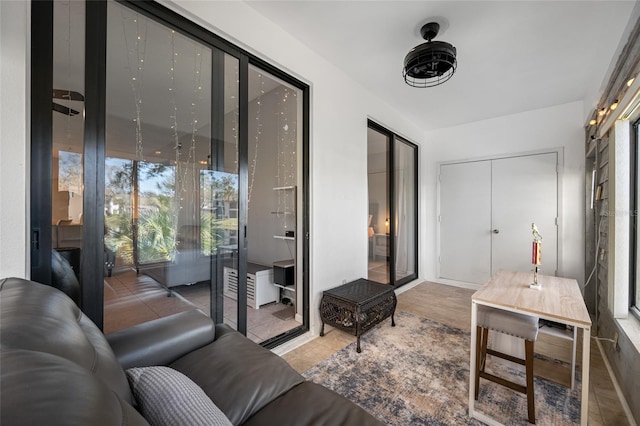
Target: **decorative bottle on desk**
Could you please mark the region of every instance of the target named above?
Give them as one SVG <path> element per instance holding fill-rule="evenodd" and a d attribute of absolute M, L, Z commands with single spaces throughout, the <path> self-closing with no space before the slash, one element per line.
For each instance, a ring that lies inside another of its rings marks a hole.
<path fill-rule="evenodd" d="M 532 250 L 532 263 L 534 266 L 534 274 L 533 281 L 530 285 L 530 288 L 540 289 L 542 287 L 538 281 L 538 270 L 541 263 L 541 249 L 542 237 L 537 228 L 534 222 L 531 224 L 533 237 Z"/>

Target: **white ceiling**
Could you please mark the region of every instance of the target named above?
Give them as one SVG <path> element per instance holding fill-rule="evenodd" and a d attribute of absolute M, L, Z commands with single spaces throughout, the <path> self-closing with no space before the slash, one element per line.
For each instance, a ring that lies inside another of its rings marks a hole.
<path fill-rule="evenodd" d="M 635 6 L 635 1 L 362 1 L 265 1 L 247 1 L 252 7 L 348 74 L 424 130 L 446 127 L 581 100 L 594 103 L 617 52 Z M 456 46 L 458 53 L 458 68 L 452 79 L 438 87 L 421 89 L 406 86 L 401 74 L 404 57 L 411 48 L 423 42 L 418 31 L 431 17 L 444 24 L 436 40 L 446 41 Z"/>

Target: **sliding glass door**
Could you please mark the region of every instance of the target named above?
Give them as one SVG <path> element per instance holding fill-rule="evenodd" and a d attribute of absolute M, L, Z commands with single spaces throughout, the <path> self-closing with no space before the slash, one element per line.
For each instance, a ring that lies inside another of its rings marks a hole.
<path fill-rule="evenodd" d="M 248 320 L 249 336 L 255 340 L 264 340 L 301 325 L 304 310 L 302 298 L 302 248 L 300 236 L 303 228 L 298 213 L 303 211 L 301 192 L 302 139 L 303 131 L 303 91 L 256 66 L 249 65 L 248 186 L 248 273 L 251 278 L 248 282 L 248 305 L 254 310 Z M 256 314 L 261 311 L 270 316 Z"/>
<path fill-rule="evenodd" d="M 232 218 L 232 205 L 238 196 L 238 160 L 237 116 L 239 102 L 238 59 L 186 35 L 124 4 L 109 1 L 107 5 L 107 23 L 105 187 L 105 252 L 111 267 L 105 279 L 105 329 L 110 331 L 126 324 L 120 318 L 132 309 L 146 310 L 146 306 L 127 305 L 118 294 L 126 288 L 134 294 L 155 295 L 146 288 L 149 284 L 175 298 L 182 298 L 215 316 L 215 291 L 210 290 L 217 282 L 216 266 L 219 255 L 237 263 L 238 257 L 227 255 L 227 248 L 237 243 L 238 225 L 237 214 Z M 164 302 L 163 314 L 188 309 L 189 303 Z M 234 301 L 227 309 L 237 314 Z M 148 304 L 153 312 L 158 309 L 151 300 Z M 229 120 L 225 120 L 225 110 L 229 112 Z"/>
<path fill-rule="evenodd" d="M 369 120 L 368 131 L 368 193 L 369 197 L 368 236 L 369 243 L 368 280 L 400 286 L 417 278 L 417 146 Z"/>
<path fill-rule="evenodd" d="M 308 237 L 308 212 L 308 87 L 300 82 L 155 3 L 103 1 L 53 2 L 51 9 L 35 7 L 35 19 L 51 20 L 54 37 L 53 59 L 32 70 L 36 79 L 52 72 L 54 105 L 47 99 L 52 124 L 34 124 L 47 137 L 32 142 L 34 157 L 49 167 L 32 167 L 34 189 L 51 194 L 46 204 L 34 196 L 31 209 L 51 211 L 44 230 L 33 228 L 39 239 L 32 268 L 42 282 L 50 283 L 50 257 L 39 247 L 52 247 L 74 262 L 82 292 L 81 308 L 107 332 L 184 310 L 198 308 L 266 346 L 273 346 L 308 329 Z M 38 34 L 42 27 L 34 30 L 36 44 L 47 50 L 46 35 Z M 47 102 L 34 96 L 34 106 Z"/>

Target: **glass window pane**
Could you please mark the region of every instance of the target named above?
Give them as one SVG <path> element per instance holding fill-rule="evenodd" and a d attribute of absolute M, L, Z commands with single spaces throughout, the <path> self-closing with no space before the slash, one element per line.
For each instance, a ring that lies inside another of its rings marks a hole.
<path fill-rule="evenodd" d="M 385 284 L 390 283 L 390 269 L 389 265 L 390 249 L 389 239 L 390 229 L 389 190 L 389 173 L 388 169 L 390 150 L 390 137 L 372 128 L 368 128 L 368 196 L 369 200 L 368 223 L 369 256 L 368 265 L 368 279 Z"/>
<path fill-rule="evenodd" d="M 395 177 L 395 228 L 396 254 L 395 281 L 416 275 L 417 222 L 416 213 L 416 184 L 417 180 L 416 161 L 417 149 L 409 143 L 396 138 L 394 159 L 395 165 L 394 169 Z"/>
<path fill-rule="evenodd" d="M 222 281 L 223 294 L 219 296 L 223 309 L 223 322 L 238 330 L 239 309 L 237 309 L 238 269 L 238 215 L 239 211 L 238 184 L 239 165 L 238 161 L 239 89 L 239 60 L 225 54 L 221 57 L 223 62 L 222 68 L 224 85 L 223 112 L 224 118 L 221 133 L 214 135 L 214 151 L 209 169 L 201 172 L 201 189 L 203 196 L 201 207 L 201 218 L 202 226 L 207 232 L 203 237 L 203 253 L 207 254 L 211 250 L 217 261 L 215 282 Z"/>
<path fill-rule="evenodd" d="M 209 313 L 213 247 L 212 236 L 216 234 L 214 221 L 206 217 L 210 204 L 203 201 L 208 194 L 201 177 L 212 168 L 212 49 L 120 3 L 107 2 L 107 51 L 105 195 L 105 261 L 107 265 L 105 295 L 105 332 L 131 325 L 122 318 L 139 322 L 197 307 Z M 167 291 L 184 296 L 167 299 Z M 190 289 L 189 298 L 185 289 Z"/>
<path fill-rule="evenodd" d="M 369 258 L 368 279 L 397 286 L 402 285 L 417 277 L 417 162 L 417 146 L 370 122 L 368 129 L 368 187 L 369 203 L 368 222 Z M 393 176 L 389 166 L 391 152 L 393 152 Z M 393 181 L 393 188 L 389 187 Z"/>
<path fill-rule="evenodd" d="M 302 207 L 301 189 L 302 117 L 302 91 L 256 67 L 249 66 L 249 96 L 248 205 L 248 309 L 248 337 L 256 341 L 264 341 L 301 325 L 303 308 L 302 299 L 302 242 L 298 237 L 302 229 Z"/>
<path fill-rule="evenodd" d="M 84 166 L 83 162 L 84 146 L 84 92 L 85 6 L 84 2 L 54 2 L 53 79 L 52 131 L 53 135 L 52 192 L 52 247 L 69 262 L 79 280 L 81 253 L 83 249 L 83 182 Z"/>

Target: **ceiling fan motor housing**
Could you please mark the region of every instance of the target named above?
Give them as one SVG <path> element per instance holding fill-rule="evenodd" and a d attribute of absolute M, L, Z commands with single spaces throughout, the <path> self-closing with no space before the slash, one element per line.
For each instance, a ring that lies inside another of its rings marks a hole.
<path fill-rule="evenodd" d="M 430 22 L 421 27 L 420 33 L 423 38 L 424 39 L 429 41 L 436 37 L 439 31 L 440 27 L 440 25 L 436 22 Z"/>
<path fill-rule="evenodd" d="M 421 44 L 410 51 L 405 58 L 405 70 L 410 77 L 422 79 L 427 78 L 441 77 L 452 69 L 456 67 L 456 49 L 448 43 L 439 41 L 432 41 Z"/>
<path fill-rule="evenodd" d="M 438 23 L 432 22 L 425 25 L 421 28 L 421 35 L 428 41 L 413 48 L 406 56 L 404 60 L 403 76 L 408 85 L 415 87 L 432 87 L 443 83 L 451 78 L 457 67 L 457 63 L 456 56 L 457 52 L 455 47 L 449 43 L 441 41 L 431 41 L 437 34 L 440 27 Z"/>

